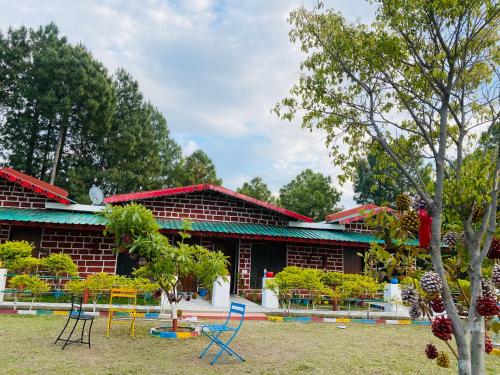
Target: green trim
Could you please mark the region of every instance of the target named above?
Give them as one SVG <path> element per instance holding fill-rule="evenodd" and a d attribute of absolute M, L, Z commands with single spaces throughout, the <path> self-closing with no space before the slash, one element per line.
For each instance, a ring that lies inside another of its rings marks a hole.
<path fill-rule="evenodd" d="M 367 244 L 374 242 L 383 243 L 372 234 L 364 233 L 346 232 L 338 230 L 330 230 L 288 227 L 255 224 L 209 221 L 193 221 L 193 230 L 199 232 L 206 232 L 224 234 L 233 234 L 243 236 L 260 236 L 293 239 L 362 243 Z M 38 209 L 24 209 L 4 207 L 0 207 L 0 221 L 9 221 L 43 223 L 77 225 L 102 226 L 106 223 L 105 217 L 92 213 Z M 167 230 L 178 230 L 182 229 L 182 220 L 178 219 L 157 219 L 161 228 Z M 412 240 L 407 243 L 413 245 L 418 245 L 418 240 Z"/>

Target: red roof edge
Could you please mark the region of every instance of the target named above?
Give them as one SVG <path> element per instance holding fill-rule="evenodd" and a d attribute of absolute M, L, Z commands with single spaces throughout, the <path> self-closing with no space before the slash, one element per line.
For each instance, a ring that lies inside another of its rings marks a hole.
<path fill-rule="evenodd" d="M 372 204 L 366 204 L 343 211 L 328 215 L 327 215 L 325 219 L 327 223 L 337 222 L 340 224 L 345 224 L 358 221 L 367 217 L 370 212 L 374 212 L 385 211 L 391 212 L 394 210 L 389 207 L 385 207 Z"/>
<path fill-rule="evenodd" d="M 38 194 L 43 195 L 52 200 L 66 205 L 70 203 L 67 191 L 61 188 L 38 179 L 23 173 L 7 167 L 2 167 L 0 170 L 0 178 L 13 182 L 22 187 L 30 190 Z"/>
<path fill-rule="evenodd" d="M 313 222 L 312 218 L 305 216 L 270 203 L 266 202 L 244 195 L 223 187 L 209 184 L 199 184 L 184 187 L 170 188 L 150 191 L 122 194 L 110 196 L 104 199 L 104 204 L 113 203 L 144 199 L 156 197 L 206 191 L 212 191 L 236 198 L 244 201 L 267 209 L 295 219 L 307 222 Z"/>

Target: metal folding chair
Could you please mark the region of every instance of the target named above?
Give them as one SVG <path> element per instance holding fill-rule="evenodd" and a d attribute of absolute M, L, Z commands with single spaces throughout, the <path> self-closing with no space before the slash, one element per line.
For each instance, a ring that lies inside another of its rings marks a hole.
<path fill-rule="evenodd" d="M 70 343 L 78 343 L 87 344 L 90 349 L 90 339 L 94 316 L 89 314 L 84 314 L 82 307 L 83 302 L 83 298 L 81 297 L 72 296 L 71 301 L 71 309 L 68 314 L 68 318 L 65 325 L 63 329 L 54 343 L 55 344 L 59 341 L 63 341 L 65 342 L 62 348 L 62 350 Z M 83 321 L 82 331 L 81 332 L 80 339 L 75 340 L 71 340 L 71 337 L 74 332 L 79 321 Z M 69 335 L 66 339 L 61 338 L 67 327 L 71 319 L 75 321 L 74 325 Z M 90 325 L 88 331 L 88 341 L 83 341 L 83 339 L 86 323 L 88 321 L 90 321 Z"/>
<path fill-rule="evenodd" d="M 110 303 L 108 313 L 107 331 L 106 336 L 109 338 L 111 330 L 112 324 L 129 324 L 130 321 L 129 333 L 133 338 L 135 334 L 135 322 L 137 314 L 136 311 L 137 294 L 137 290 L 133 289 L 123 288 L 111 288 Z M 127 298 L 128 303 L 126 307 L 122 307 L 121 305 L 114 305 L 115 299 L 120 299 L 123 298 Z M 126 317 L 121 319 L 116 317 L 116 313 L 126 313 Z"/>
<path fill-rule="evenodd" d="M 200 355 L 200 359 L 204 357 L 212 346 L 215 343 L 220 349 L 210 363 L 212 365 L 217 362 L 222 353 L 225 352 L 232 356 L 236 357 L 243 362 L 244 358 L 237 353 L 232 349 L 229 346 L 239 331 L 243 323 L 245 314 L 245 305 L 243 304 L 231 302 L 229 314 L 224 324 L 219 325 L 215 324 L 202 326 L 201 332 L 210 339 L 210 342 Z M 240 315 L 239 323 L 233 327 L 229 325 L 232 314 Z M 226 332 L 232 335 L 225 341 L 221 340 L 221 335 Z"/>

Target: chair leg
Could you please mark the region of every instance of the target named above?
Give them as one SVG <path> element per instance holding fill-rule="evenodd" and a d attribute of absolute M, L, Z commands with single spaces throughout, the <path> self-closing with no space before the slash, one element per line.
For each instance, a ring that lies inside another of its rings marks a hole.
<path fill-rule="evenodd" d="M 84 322 L 81 333 L 80 343 L 83 343 L 83 338 L 85 330 L 86 322 L 86 320 L 84 320 Z"/>
<path fill-rule="evenodd" d="M 243 357 L 242 357 L 233 350 L 229 348 L 229 345 L 232 341 L 236 335 L 236 333 L 234 333 L 227 341 L 226 343 L 222 342 L 221 340 L 216 337 L 215 339 L 215 343 L 221 348 L 219 352 L 216 354 L 211 362 L 211 365 L 215 364 L 220 356 L 224 351 L 232 355 L 234 354 L 236 356 L 243 362 L 245 361 Z"/>
<path fill-rule="evenodd" d="M 210 343 L 208 345 L 203 351 L 200 355 L 199 358 L 203 358 L 210 348 L 216 341 L 215 340 L 220 336 L 222 332 L 218 332 L 216 336 L 214 333 L 211 333 L 211 335 L 209 335 L 204 331 L 201 332 L 210 339 Z"/>
<path fill-rule="evenodd" d="M 71 331 L 69 336 L 68 337 L 65 341 L 65 343 L 62 348 L 63 351 L 64 349 L 68 343 L 69 343 L 73 333 L 74 333 L 74 332 L 79 320 L 77 319 L 76 318 L 75 323 Z"/>
<path fill-rule="evenodd" d="M 60 333 L 57 339 L 55 340 L 54 344 L 55 344 L 60 340 L 62 335 L 67 327 L 70 320 L 70 318 L 69 316 L 64 327 Z"/>
<path fill-rule="evenodd" d="M 91 332 L 93 324 L 93 320 L 94 320 L 92 317 L 91 322 L 89 327 L 88 336 L 88 344 L 90 350 L 91 344 Z"/>

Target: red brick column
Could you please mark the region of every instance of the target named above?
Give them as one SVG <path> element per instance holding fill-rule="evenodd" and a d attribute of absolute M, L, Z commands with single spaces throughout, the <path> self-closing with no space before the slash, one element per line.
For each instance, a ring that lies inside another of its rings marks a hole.
<path fill-rule="evenodd" d="M 239 257 L 238 272 L 240 275 L 240 279 L 242 282 L 238 281 L 238 292 L 246 292 L 250 290 L 250 281 L 251 259 L 251 242 L 249 241 L 241 240 L 239 247 Z"/>

